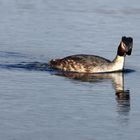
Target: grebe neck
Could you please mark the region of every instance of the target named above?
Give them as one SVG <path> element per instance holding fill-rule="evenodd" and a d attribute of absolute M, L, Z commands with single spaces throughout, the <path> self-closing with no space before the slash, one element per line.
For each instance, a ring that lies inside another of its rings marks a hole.
<path fill-rule="evenodd" d="M 114 70 L 123 70 L 125 62 L 125 56 L 123 56 L 117 55 L 113 61 L 112 62 L 112 63 Z"/>

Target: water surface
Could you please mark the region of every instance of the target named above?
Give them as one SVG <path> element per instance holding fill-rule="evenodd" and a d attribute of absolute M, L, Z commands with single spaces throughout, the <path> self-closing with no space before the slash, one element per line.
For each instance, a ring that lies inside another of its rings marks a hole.
<path fill-rule="evenodd" d="M 138 62 L 140 54 L 139 28 L 140 18 L 140 2 L 136 0 L 132 1 L 118 1 L 106 0 L 103 2 L 100 0 L 96 1 L 88 0 L 53 0 L 49 1 L 45 0 L 26 0 L 22 1 L 18 0 L 0 0 L 0 89 L 0 138 L 4 140 L 60 140 L 64 139 L 71 140 L 119 140 L 117 139 L 138 140 L 140 137 L 140 109 L 139 105 L 140 97 L 139 91 L 140 75 L 140 65 Z M 126 58 L 125 68 L 129 70 L 123 74 L 119 73 L 100 75 L 85 75 L 62 73 L 57 73 L 49 69 L 39 68 L 35 64 L 45 64 L 52 58 L 62 57 L 73 54 L 83 53 L 100 55 L 109 59 L 113 59 L 116 55 L 117 47 L 123 35 L 134 37 L 134 48 L 131 56 Z"/>

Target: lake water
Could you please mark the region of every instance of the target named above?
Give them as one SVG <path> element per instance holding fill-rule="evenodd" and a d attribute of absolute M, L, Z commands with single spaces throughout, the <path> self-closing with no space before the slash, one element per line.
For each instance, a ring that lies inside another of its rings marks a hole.
<path fill-rule="evenodd" d="M 0 139 L 5 140 L 95 140 L 140 140 L 140 95 L 139 91 L 140 77 L 140 41 L 139 37 L 140 25 L 140 1 L 136 0 L 131 1 L 125 0 L 112 1 L 112 0 L 99 1 L 89 0 L 23 0 L 0 0 Z M 54 58 L 58 58 L 73 54 L 78 54 L 83 53 L 100 55 L 109 59 L 113 59 L 116 54 L 117 47 L 123 35 L 132 36 L 134 40 L 134 46 L 132 55 L 127 57 L 125 68 L 129 70 L 123 74 L 119 73 L 99 75 L 66 74 L 57 73 L 44 67 L 49 60 Z"/>

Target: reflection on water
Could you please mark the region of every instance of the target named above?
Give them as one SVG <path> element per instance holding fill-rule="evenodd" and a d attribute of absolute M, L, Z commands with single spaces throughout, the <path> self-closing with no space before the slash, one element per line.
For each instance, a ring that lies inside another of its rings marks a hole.
<path fill-rule="evenodd" d="M 74 73 L 60 72 L 56 73 L 56 75 L 63 76 L 70 78 L 70 79 L 79 80 L 83 82 L 91 82 L 95 83 L 100 82 L 106 82 L 108 79 L 112 81 L 112 85 L 115 92 L 116 98 L 117 103 L 116 112 L 118 112 L 118 120 L 117 120 L 122 127 L 122 125 L 124 126 L 129 124 L 129 119 L 130 103 L 130 90 L 126 90 L 124 86 L 124 73 L 131 72 L 133 71 L 125 70 L 125 72 L 108 73 L 100 74 L 88 74 Z"/>
<path fill-rule="evenodd" d="M 124 86 L 124 73 L 122 72 L 111 73 L 95 74 L 90 74 L 78 73 L 62 72 L 58 72 L 54 74 L 57 74 L 55 75 L 64 76 L 70 78 L 70 79 L 79 80 L 83 82 L 91 82 L 95 83 L 100 82 L 104 82 L 109 79 L 112 81 L 113 89 L 114 87 L 117 103 L 117 112 L 120 114 L 124 115 L 128 115 L 128 114 L 130 110 L 130 91 L 125 89 Z"/>

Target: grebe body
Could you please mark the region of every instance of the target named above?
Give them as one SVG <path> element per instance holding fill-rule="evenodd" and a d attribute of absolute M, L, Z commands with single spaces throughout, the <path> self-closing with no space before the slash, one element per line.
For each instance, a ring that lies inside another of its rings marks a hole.
<path fill-rule="evenodd" d="M 117 55 L 113 61 L 111 61 L 105 58 L 98 56 L 94 55 L 90 55 L 84 54 L 73 55 L 60 59 L 51 60 L 49 63 L 50 67 L 53 68 L 58 69 L 64 71 L 76 72 L 85 73 L 100 73 L 109 72 L 122 71 L 124 67 L 125 60 L 125 56 L 127 55 L 131 55 L 133 43 L 133 39 L 130 37 L 122 37 L 122 39 L 118 47 Z"/>

